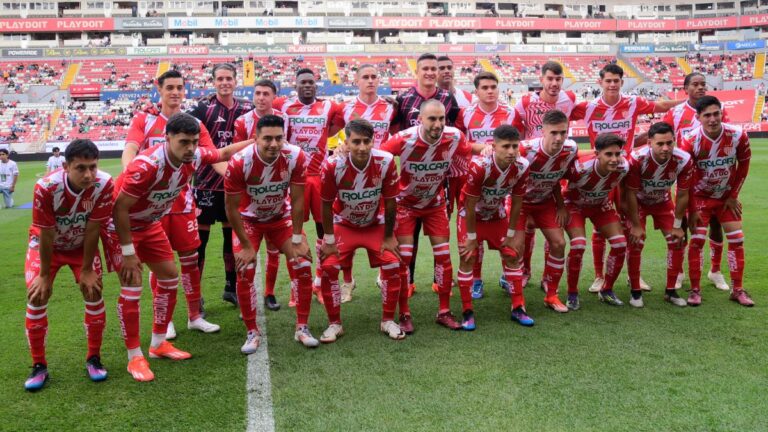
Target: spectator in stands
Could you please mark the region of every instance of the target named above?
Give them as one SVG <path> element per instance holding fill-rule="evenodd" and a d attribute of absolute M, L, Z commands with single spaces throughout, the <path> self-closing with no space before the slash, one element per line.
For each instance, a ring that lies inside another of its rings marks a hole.
<path fill-rule="evenodd" d="M 0 148 L 0 195 L 3 196 L 5 208 L 13 208 L 13 195 L 19 174 L 19 171 L 16 163 L 9 158 L 9 151 L 5 148 Z"/>

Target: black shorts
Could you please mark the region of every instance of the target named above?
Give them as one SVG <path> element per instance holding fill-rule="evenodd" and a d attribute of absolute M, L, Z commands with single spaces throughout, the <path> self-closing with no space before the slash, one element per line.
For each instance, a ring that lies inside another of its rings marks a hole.
<path fill-rule="evenodd" d="M 196 204 L 200 211 L 197 220 L 199 225 L 214 225 L 216 221 L 227 223 L 228 221 L 225 208 L 225 191 L 200 190 L 195 189 L 195 198 Z"/>

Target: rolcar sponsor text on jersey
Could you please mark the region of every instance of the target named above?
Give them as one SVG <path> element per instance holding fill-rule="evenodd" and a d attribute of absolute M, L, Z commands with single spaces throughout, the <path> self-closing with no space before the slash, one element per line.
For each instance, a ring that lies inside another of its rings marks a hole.
<path fill-rule="evenodd" d="M 268 193 L 273 193 L 282 192 L 286 190 L 289 186 L 288 182 L 284 182 L 280 183 L 276 183 L 264 185 L 254 186 L 248 186 L 247 190 L 249 195 L 258 195 Z"/>
<path fill-rule="evenodd" d="M 732 156 L 726 157 L 711 159 L 697 161 L 697 166 L 703 169 L 717 167 L 734 165 L 736 162 L 736 158 Z"/>
<path fill-rule="evenodd" d="M 408 162 L 408 166 L 409 170 L 413 172 L 430 171 L 444 171 L 448 169 L 450 165 L 450 161 L 442 161 L 440 162 L 428 162 L 424 163 L 414 162 Z"/>

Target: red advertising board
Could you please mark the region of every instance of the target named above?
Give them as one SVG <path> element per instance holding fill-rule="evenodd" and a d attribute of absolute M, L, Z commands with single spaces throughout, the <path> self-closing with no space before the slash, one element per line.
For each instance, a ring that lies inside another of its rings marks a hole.
<path fill-rule="evenodd" d="M 286 50 L 290 53 L 300 53 L 304 54 L 309 53 L 323 53 L 327 50 L 325 45 L 289 45 Z"/>
<path fill-rule="evenodd" d="M 19 33 L 42 32 L 75 32 L 115 30 L 114 20 L 110 18 L 30 18 L 28 19 L 0 19 L 0 33 Z"/>
<path fill-rule="evenodd" d="M 674 31 L 676 28 L 676 20 L 650 19 L 648 20 L 642 19 L 636 20 L 617 20 L 617 30 L 622 31 Z"/>
<path fill-rule="evenodd" d="M 205 55 L 209 54 L 209 50 L 207 46 L 196 46 L 194 45 L 190 46 L 176 45 L 168 46 L 168 54 L 181 55 Z"/>
<path fill-rule="evenodd" d="M 390 87 L 393 89 L 406 89 L 415 86 L 416 82 L 415 78 L 389 78 Z"/>
<path fill-rule="evenodd" d="M 437 17 L 378 17 L 373 19 L 373 28 L 386 29 L 421 29 L 436 30 L 440 29 L 471 30 L 483 29 L 494 30 L 500 29 L 509 30 L 555 30 L 578 31 L 616 31 L 616 20 L 594 19 L 560 19 L 538 18 L 507 18 Z"/>
<path fill-rule="evenodd" d="M 470 44 L 441 44 L 437 47 L 439 52 L 450 53 L 470 53 L 474 52 L 475 46 Z"/>
<path fill-rule="evenodd" d="M 720 28 L 730 28 L 739 26 L 739 18 L 735 16 L 729 17 L 698 18 L 691 19 L 677 20 L 677 31 L 690 30 L 702 30 Z"/>
<path fill-rule="evenodd" d="M 97 84 L 84 84 L 76 85 L 74 84 L 69 86 L 69 91 L 72 97 L 87 97 L 94 96 L 98 97 L 100 94 L 101 86 Z"/>

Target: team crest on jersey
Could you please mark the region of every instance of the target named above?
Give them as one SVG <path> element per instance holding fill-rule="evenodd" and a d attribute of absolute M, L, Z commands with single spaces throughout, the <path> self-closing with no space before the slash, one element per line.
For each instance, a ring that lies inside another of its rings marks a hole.
<path fill-rule="evenodd" d="M 341 182 L 341 186 L 345 188 L 348 188 L 353 186 L 353 182 L 349 180 L 344 180 Z"/>
<path fill-rule="evenodd" d="M 693 123 L 692 120 L 688 119 L 686 119 L 681 121 L 681 125 L 691 125 Z"/>
<path fill-rule="evenodd" d="M 257 183 L 261 183 L 261 178 L 255 173 L 251 175 L 251 176 L 248 180 L 248 182 Z"/>
<path fill-rule="evenodd" d="M 478 127 L 482 126 L 482 121 L 478 119 L 476 119 L 472 121 L 471 127 Z"/>
<path fill-rule="evenodd" d="M 83 207 L 86 212 L 91 212 L 93 209 L 94 203 L 92 199 L 85 199 L 87 200 L 83 200 L 81 203 Z"/>
<path fill-rule="evenodd" d="M 596 119 L 602 119 L 604 115 L 604 113 L 602 112 L 596 112 L 598 113 L 594 113 L 593 116 Z"/>
<path fill-rule="evenodd" d="M 168 180 L 163 180 L 159 182 L 158 181 L 157 186 L 161 188 L 165 188 L 169 187 L 169 183 Z"/>

